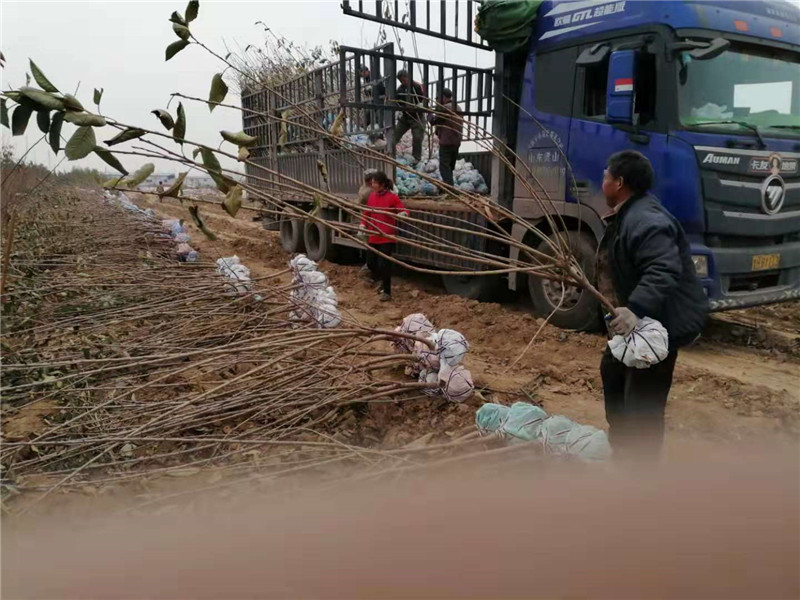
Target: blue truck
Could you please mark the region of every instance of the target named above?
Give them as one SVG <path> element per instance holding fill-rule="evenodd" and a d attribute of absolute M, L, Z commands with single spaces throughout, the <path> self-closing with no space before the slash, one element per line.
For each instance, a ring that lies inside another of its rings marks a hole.
<path fill-rule="evenodd" d="M 244 90 L 243 107 L 282 112 L 287 99 L 317 108 L 322 116 L 332 102 L 349 111 L 372 111 L 368 126 L 382 129 L 392 153 L 393 109 L 364 96 L 369 82 L 354 74 L 365 65 L 385 84 L 387 98 L 393 95 L 397 69 L 406 68 L 432 92 L 450 86 L 469 121 L 487 123 L 494 136 L 516 149 L 516 157 L 552 200 L 547 209 L 557 213 L 587 273 L 593 274 L 594 254 L 604 231 L 605 206 L 600 189 L 606 159 L 612 152 L 635 148 L 650 158 L 657 176 L 654 193 L 681 222 L 691 242 L 695 267 L 715 311 L 800 299 L 800 7 L 790 2 L 686 0 L 656 1 L 542 1 L 531 24 L 530 42 L 520 51 L 495 53 L 495 68 L 483 69 L 394 54 L 391 44 L 371 49 L 341 47 L 341 61 L 284 84 L 276 98 L 269 90 Z M 400 245 L 398 255 L 410 261 L 443 269 L 447 290 L 477 299 L 502 286 L 529 292 L 536 311 L 548 315 L 560 304 L 551 321 L 565 328 L 590 328 L 597 322 L 598 303 L 586 292 L 534 277 L 449 276 L 446 269 L 463 269 L 463 264 Z M 336 193 L 354 193 L 365 165 L 320 141 L 301 137 L 304 152 L 292 152 L 286 130 L 245 115 L 245 130 L 260 137 L 258 161 L 306 182 L 318 183 L 316 161 L 322 158 L 331 172 L 327 185 Z M 346 14 L 484 50 L 488 45 L 472 31 L 475 3 L 410 2 L 402 15 L 397 2 L 346 2 L 342 5 Z M 546 230 L 542 203 L 490 153 L 464 153 L 489 181 L 493 199 L 519 216 Z M 320 260 L 352 242 L 319 225 L 287 215 L 276 224 L 287 252 L 304 248 Z M 418 217 L 439 223 L 445 214 L 480 225 L 483 217 L 446 204 L 409 200 L 409 206 Z M 452 240 L 469 248 L 499 253 L 520 260 L 518 247 L 489 248 L 486 241 L 455 233 Z M 540 244 L 522 224 L 507 224 L 512 237 L 535 247 Z M 340 211 L 330 211 L 326 219 L 348 220 Z M 310 199 L 298 197 L 291 200 L 306 205 Z"/>

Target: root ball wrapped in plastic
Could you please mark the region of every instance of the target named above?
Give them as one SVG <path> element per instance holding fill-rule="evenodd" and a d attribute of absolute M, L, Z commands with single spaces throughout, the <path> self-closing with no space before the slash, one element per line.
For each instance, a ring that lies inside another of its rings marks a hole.
<path fill-rule="evenodd" d="M 541 439 L 544 450 L 549 454 L 557 455 L 562 455 L 567 453 L 567 439 L 569 434 L 576 425 L 573 421 L 564 416 L 556 415 L 548 418 L 542 423 L 541 430 Z"/>
<path fill-rule="evenodd" d="M 298 254 L 289 261 L 289 267 L 297 273 L 308 271 L 317 271 L 317 263 L 313 261 L 303 254 Z"/>
<path fill-rule="evenodd" d="M 626 336 L 617 335 L 607 342 L 613 356 L 627 366 L 641 369 L 645 369 L 664 360 L 669 352 L 668 333 L 661 323 L 649 317 L 645 317 L 639 321 L 632 332 Z"/>
<path fill-rule="evenodd" d="M 476 426 L 478 430 L 482 435 L 486 435 L 496 433 L 502 433 L 502 429 L 510 410 L 508 406 L 492 403 L 486 403 L 480 407 L 476 413 Z"/>
<path fill-rule="evenodd" d="M 441 329 L 435 336 L 438 354 L 441 361 L 447 365 L 453 367 L 461 362 L 469 349 L 469 345 L 466 339 L 460 332 L 449 329 Z"/>
<path fill-rule="evenodd" d="M 434 196 L 438 194 L 438 188 L 433 184 L 425 180 L 422 184 L 419 189 L 420 193 L 427 196 Z"/>
<path fill-rule="evenodd" d="M 234 255 L 235 256 L 217 259 L 216 263 L 218 273 L 227 278 L 238 280 L 250 280 L 250 272 L 249 268 L 242 264 L 238 256 Z"/>
<path fill-rule="evenodd" d="M 423 313 L 413 313 L 404 318 L 400 326 L 395 329 L 398 333 L 403 333 L 418 336 L 433 334 L 434 328 L 432 324 Z M 396 352 L 402 354 L 409 354 L 413 352 L 414 344 L 414 340 L 399 337 L 393 339 L 392 343 Z"/>
<path fill-rule="evenodd" d="M 427 344 L 420 341 L 415 341 L 413 347 L 413 353 L 425 369 L 438 372 L 440 368 L 441 364 L 437 350 L 433 349 Z M 425 336 L 433 343 L 432 335 L 431 337 Z"/>
<path fill-rule="evenodd" d="M 595 461 L 604 460 L 610 457 L 612 452 L 606 432 L 589 425 L 577 425 L 567 434 L 566 441 L 566 453 L 576 456 L 585 461 Z"/>
<path fill-rule="evenodd" d="M 530 403 L 524 402 L 517 402 L 512 405 L 503 427 L 505 434 L 514 439 L 524 441 L 536 441 L 540 439 L 542 425 L 548 417 L 547 413 L 540 407 Z"/>
<path fill-rule="evenodd" d="M 317 290 L 324 290 L 330 285 L 327 277 L 324 273 L 317 271 L 301 271 L 299 274 L 299 279 L 303 286 Z"/>
<path fill-rule="evenodd" d="M 320 327 L 328 329 L 337 327 L 341 322 L 341 316 L 337 308 L 329 303 L 318 308 L 314 313 L 316 322 Z"/>
<path fill-rule="evenodd" d="M 450 402 L 459 403 L 468 400 L 472 395 L 474 391 L 474 383 L 470 371 L 466 369 L 463 365 L 458 365 L 451 367 L 443 365 L 438 374 L 439 385 L 444 395 Z"/>
<path fill-rule="evenodd" d="M 181 243 L 177 245 L 176 251 L 180 261 L 185 262 L 194 262 L 194 260 L 188 260 L 194 253 L 194 258 L 196 261 L 196 252 L 189 244 L 185 243 Z"/>

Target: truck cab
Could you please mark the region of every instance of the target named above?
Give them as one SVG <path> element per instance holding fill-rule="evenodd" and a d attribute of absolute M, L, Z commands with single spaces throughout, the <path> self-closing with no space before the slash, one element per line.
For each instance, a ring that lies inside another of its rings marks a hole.
<path fill-rule="evenodd" d="M 596 244 L 604 232 L 602 217 L 607 210 L 600 190 L 607 156 L 623 149 L 637 149 L 650 159 L 656 172 L 655 196 L 679 219 L 691 242 L 696 269 L 714 311 L 800 298 L 800 8 L 787 2 L 722 2 L 690 0 L 663 2 L 544 2 L 540 7 L 524 69 L 516 142 L 516 155 L 530 167 L 531 182 L 544 188 L 569 227 L 582 229 L 579 235 Z M 562 290 L 540 280 L 530 283 L 555 306 L 562 301 L 562 319 L 583 308 L 579 294 L 564 306 Z M 512 198 L 514 213 L 534 220 L 541 217 L 541 207 L 518 181 Z M 511 288 L 520 285 L 512 276 Z"/>

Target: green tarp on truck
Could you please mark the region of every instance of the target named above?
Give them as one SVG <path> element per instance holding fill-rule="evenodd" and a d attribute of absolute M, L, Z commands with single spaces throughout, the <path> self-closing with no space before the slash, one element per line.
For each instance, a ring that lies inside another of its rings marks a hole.
<path fill-rule="evenodd" d="M 533 29 L 533 23 L 542 0 L 485 0 L 480 6 L 475 21 L 475 30 L 489 45 L 495 51 L 505 53 L 513 52 L 527 46 Z"/>

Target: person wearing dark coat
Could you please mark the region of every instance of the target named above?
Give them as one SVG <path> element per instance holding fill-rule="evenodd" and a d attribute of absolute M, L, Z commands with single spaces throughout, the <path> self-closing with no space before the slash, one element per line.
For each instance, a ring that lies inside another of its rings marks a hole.
<path fill-rule="evenodd" d="M 453 185 L 453 173 L 462 139 L 463 121 L 458 105 L 454 101 L 452 91 L 444 88 L 439 104 L 435 112 L 429 115 L 429 122 L 435 126 L 435 133 L 439 142 L 439 166 L 442 182 Z"/>
<path fill-rule="evenodd" d="M 365 113 L 367 128 L 382 128 L 382 112 L 380 108 L 384 105 L 386 94 L 386 87 L 382 80 L 378 77 L 373 77 L 369 68 L 365 65 L 361 65 L 360 70 L 360 75 L 362 79 L 363 102 L 375 105 L 377 109 L 368 109 Z"/>
<path fill-rule="evenodd" d="M 708 300 L 695 271 L 689 243 L 680 224 L 649 191 L 655 175 L 649 160 L 638 151 L 621 151 L 609 157 L 601 188 L 612 213 L 606 217 L 607 227 L 598 252 L 601 279 L 606 275 L 615 296 L 615 313 L 609 324 L 610 333 L 627 336 L 641 319 L 647 316 L 660 322 L 669 334 L 669 353 L 664 360 L 646 369 L 627 367 L 613 356 L 607 346 L 601 362 L 601 372 L 610 440 L 615 455 L 631 459 L 652 460 L 659 458 L 663 442 L 665 411 L 679 349 L 698 338 L 707 318 Z"/>
<path fill-rule="evenodd" d="M 428 99 L 423 86 L 419 83 L 411 79 L 408 71 L 404 69 L 397 72 L 397 78 L 401 84 L 397 89 L 395 101 L 402 109 L 394 130 L 394 141 L 395 147 L 409 129 L 412 135 L 412 152 L 415 163 L 419 163 L 422 156 L 422 145 L 425 133 L 425 120 L 424 109 L 427 105 Z"/>

